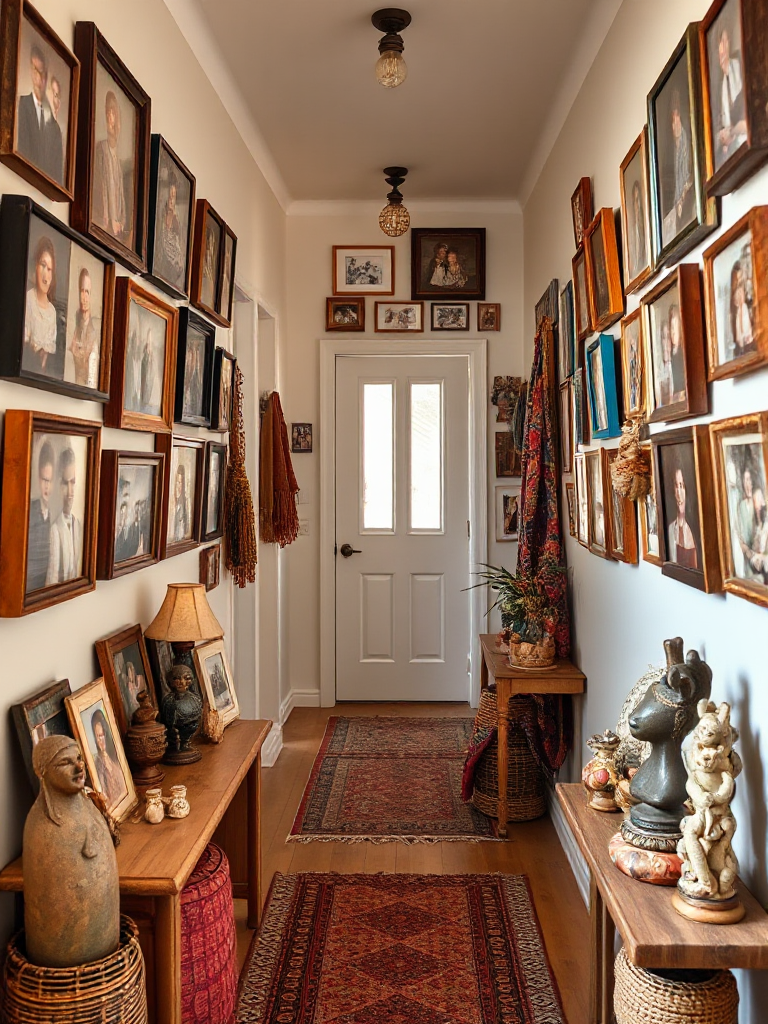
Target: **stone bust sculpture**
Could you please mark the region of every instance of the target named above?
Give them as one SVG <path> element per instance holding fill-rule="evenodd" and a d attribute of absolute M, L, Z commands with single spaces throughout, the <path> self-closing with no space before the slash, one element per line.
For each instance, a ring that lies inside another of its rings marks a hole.
<path fill-rule="evenodd" d="M 40 781 L 40 792 L 26 819 L 23 842 L 26 952 L 31 964 L 53 967 L 70 967 L 101 959 L 114 953 L 118 946 L 120 932 L 118 867 L 112 839 L 106 822 L 84 791 L 85 769 L 81 752 L 76 742 L 68 737 L 53 735 L 42 740 L 33 750 L 33 767 Z"/>
<path fill-rule="evenodd" d="M 191 740 L 200 727 L 203 705 L 199 696 L 190 690 L 193 678 L 191 669 L 183 663 L 174 665 L 168 673 L 167 680 L 169 691 L 163 698 L 161 704 L 161 718 L 167 729 L 168 739 L 168 747 L 164 760 L 167 764 L 188 764 L 199 760 L 202 754 L 191 745 Z"/>

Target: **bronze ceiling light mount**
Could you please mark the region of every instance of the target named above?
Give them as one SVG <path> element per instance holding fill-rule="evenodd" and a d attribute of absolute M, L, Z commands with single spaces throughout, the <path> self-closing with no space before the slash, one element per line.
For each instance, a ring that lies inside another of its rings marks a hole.
<path fill-rule="evenodd" d="M 410 214 L 403 204 L 403 197 L 398 187 L 402 185 L 408 172 L 407 168 L 392 166 L 384 169 L 386 183 L 392 186 L 392 190 L 387 194 L 388 204 L 382 211 L 379 217 L 379 224 L 383 232 L 392 237 L 402 236 L 408 229 L 410 225 Z"/>
<path fill-rule="evenodd" d="M 380 56 L 375 66 L 375 73 L 378 82 L 385 88 L 394 88 L 402 84 L 407 76 L 407 67 L 403 58 L 404 43 L 400 34 L 411 22 L 411 14 L 405 10 L 398 8 L 383 8 L 373 14 L 371 20 L 375 28 L 384 33 L 378 44 Z"/>

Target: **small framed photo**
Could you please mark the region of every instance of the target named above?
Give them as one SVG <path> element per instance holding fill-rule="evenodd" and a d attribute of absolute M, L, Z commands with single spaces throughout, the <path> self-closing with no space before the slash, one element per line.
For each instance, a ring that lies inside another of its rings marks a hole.
<path fill-rule="evenodd" d="M 99 505 L 99 535 L 97 565 L 97 579 L 112 579 L 156 563 L 161 558 L 161 522 L 165 455 L 158 453 L 106 450 L 102 453 L 101 490 Z"/>
<path fill-rule="evenodd" d="M 621 165 L 620 174 L 621 207 L 623 235 L 623 252 L 625 291 L 628 295 L 642 285 L 650 276 L 653 270 L 653 251 L 651 230 L 649 181 L 647 144 L 648 140 L 647 126 L 642 131 L 633 144 Z"/>
<path fill-rule="evenodd" d="M 709 427 L 714 469 L 719 544 L 723 589 L 760 605 L 768 606 L 768 516 L 766 509 L 768 490 L 768 413 L 762 412 L 711 423 Z"/>
<path fill-rule="evenodd" d="M 204 439 L 164 434 L 155 437 L 155 451 L 164 455 L 163 497 L 160 530 L 161 541 L 160 554 L 162 560 L 197 547 L 202 532 L 202 509 L 207 443 Z"/>
<path fill-rule="evenodd" d="M 521 487 L 496 486 L 496 540 L 500 542 L 505 541 L 517 541 L 519 533 L 520 501 Z"/>
<path fill-rule="evenodd" d="M 217 347 L 215 351 L 213 376 L 211 412 L 211 429 L 222 432 L 228 432 L 231 428 L 233 413 L 234 386 L 236 367 L 236 360 L 231 354 L 221 347 Z"/>
<path fill-rule="evenodd" d="M 203 584 L 207 592 L 219 586 L 220 580 L 221 548 L 221 544 L 217 544 L 208 547 L 202 548 L 200 552 L 200 567 L 199 582 Z"/>
<path fill-rule="evenodd" d="M 0 524 L 0 617 L 15 617 L 25 615 L 95 589 L 97 514 L 99 487 L 101 425 L 94 422 L 23 410 L 10 409 L 5 412 L 4 435 L 4 467 Z"/>
<path fill-rule="evenodd" d="M 222 264 L 222 251 L 227 225 L 206 199 L 197 199 L 194 223 L 194 235 L 192 255 L 191 286 L 190 299 L 193 305 L 209 316 L 217 323 L 223 322 L 217 310 L 217 301 L 221 286 Z"/>
<path fill-rule="evenodd" d="M 625 418 L 641 417 L 645 415 L 645 397 L 644 364 L 645 351 L 642 310 L 637 309 L 621 321 L 621 369 L 622 375 L 623 409 Z"/>
<path fill-rule="evenodd" d="M 222 639 L 199 645 L 194 649 L 194 657 L 205 698 L 209 708 L 214 709 L 220 714 L 224 728 L 239 717 L 240 711 L 231 671 Z"/>
<path fill-rule="evenodd" d="M 640 307 L 644 310 L 646 408 L 649 422 L 669 421 L 708 413 L 708 399 L 704 357 L 704 342 L 700 274 L 698 264 L 681 264 L 642 298 Z"/>
<path fill-rule="evenodd" d="M 223 522 L 227 467 L 227 446 L 219 442 L 207 441 L 201 539 L 204 542 L 223 536 Z"/>
<path fill-rule="evenodd" d="M 464 331 L 469 329 L 469 303 L 457 302 L 445 303 L 432 302 L 431 307 L 431 330 L 436 331 Z"/>
<path fill-rule="evenodd" d="M 495 462 L 496 476 L 500 478 L 521 476 L 521 460 L 520 453 L 514 448 L 514 438 L 509 429 L 495 433 Z"/>
<path fill-rule="evenodd" d="M 637 564 L 638 556 L 637 519 L 634 501 L 619 494 L 614 486 L 612 478 L 612 466 L 618 454 L 618 448 L 602 448 L 603 472 L 608 501 L 607 505 L 608 521 L 608 552 L 611 558 L 629 564 Z"/>
<path fill-rule="evenodd" d="M 31 5 L 23 0 L 5 0 L 0 18 L 0 37 L 3 41 L 0 59 L 0 159 L 52 200 L 66 202 L 74 199 L 75 152 L 77 133 L 77 108 L 80 78 L 80 62 Z"/>
<path fill-rule="evenodd" d="M 586 413 L 587 403 L 585 380 L 585 367 L 578 367 L 571 378 L 572 388 L 573 427 L 572 431 L 574 451 L 578 450 L 579 446 L 589 443 L 589 430 L 588 417 Z"/>
<path fill-rule="evenodd" d="M 652 445 L 657 494 L 660 552 L 663 574 L 708 593 L 722 590 L 715 510 L 715 494 L 708 426 L 700 425 L 680 428 L 652 436 Z"/>
<path fill-rule="evenodd" d="M 76 187 L 71 215 L 72 226 L 102 245 L 130 269 L 140 273 L 146 271 L 150 141 L 150 99 L 93 22 L 77 22 L 75 26 L 75 53 L 81 63 Z"/>
<path fill-rule="evenodd" d="M 112 703 L 103 678 L 99 678 L 65 699 L 66 708 L 73 734 L 81 749 L 92 787 L 104 797 L 108 813 L 118 821 L 124 820 L 138 803 L 138 799 L 124 750 Z"/>
<path fill-rule="evenodd" d="M 659 537 L 657 496 L 658 490 L 652 456 L 652 447 L 650 443 L 641 446 L 651 457 L 651 487 L 648 494 L 638 502 L 640 520 L 642 548 L 642 559 L 659 567 L 662 565 L 661 546 Z"/>
<path fill-rule="evenodd" d="M 768 206 L 754 207 L 704 252 L 705 305 L 706 309 L 708 349 L 708 377 L 710 381 L 739 375 L 768 364 Z"/>
<path fill-rule="evenodd" d="M 222 264 L 220 278 L 220 284 L 216 304 L 216 311 L 221 325 L 227 327 L 231 325 L 234 294 L 237 239 L 229 226 L 225 225 L 222 253 Z"/>
<path fill-rule="evenodd" d="M 122 738 L 131 724 L 133 715 L 139 706 L 138 695 L 142 690 L 147 690 L 154 708 L 158 709 L 158 704 L 145 643 L 140 624 L 136 624 L 95 643 L 98 660 L 112 705 L 120 734 Z"/>
<path fill-rule="evenodd" d="M 575 244 L 577 251 L 581 251 L 584 241 L 584 235 L 587 227 L 593 219 L 593 205 L 591 181 L 590 177 L 582 177 L 571 198 L 571 207 L 574 237 Z"/>
<path fill-rule="evenodd" d="M 586 355 L 586 368 L 592 439 L 600 439 L 618 436 L 621 432 L 618 408 L 615 357 L 615 342 L 612 335 L 602 334 L 589 344 Z"/>
<path fill-rule="evenodd" d="M 47 687 L 30 698 L 11 707 L 11 712 L 18 738 L 26 770 L 34 793 L 39 793 L 39 781 L 32 764 L 33 747 L 43 739 L 53 735 L 71 735 L 64 700 L 71 692 L 69 681 L 64 679 Z"/>
<path fill-rule="evenodd" d="M 374 245 L 365 247 L 333 246 L 332 264 L 333 296 L 394 295 L 395 269 L 395 246 L 380 246 Z"/>
<path fill-rule="evenodd" d="M 336 331 L 355 332 L 365 330 L 365 298 L 354 298 L 340 299 L 329 297 L 326 300 L 326 332 Z"/>
<path fill-rule="evenodd" d="M 204 318 L 195 313 L 188 307 L 180 307 L 179 312 L 179 321 L 176 358 L 175 405 L 174 418 L 176 422 L 188 425 L 209 427 L 211 420 L 211 402 L 216 331 L 215 327 Z"/>
<path fill-rule="evenodd" d="M 604 558 L 610 559 L 607 510 L 608 506 L 608 491 L 604 468 L 604 462 L 601 449 L 596 449 L 585 453 L 585 459 L 588 507 L 589 551 Z"/>
<path fill-rule="evenodd" d="M 716 228 L 719 222 L 719 203 L 714 199 L 708 199 L 704 190 L 705 169 L 698 23 L 694 22 L 688 28 L 647 97 L 651 194 L 651 211 L 655 265 L 659 267 L 677 262 Z"/>
<path fill-rule="evenodd" d="M 572 384 L 569 377 L 560 386 L 560 441 L 561 463 L 561 473 L 571 473 L 572 467 L 574 450 L 573 445 L 573 433 Z"/>
<path fill-rule="evenodd" d="M 293 423 L 291 435 L 291 449 L 292 453 L 311 453 L 313 449 L 313 432 L 311 423 Z"/>
<path fill-rule="evenodd" d="M 583 247 L 572 260 L 572 268 L 574 292 L 575 321 L 577 338 L 579 342 L 583 342 L 592 331 L 592 326 L 587 277 L 586 255 Z"/>
<path fill-rule="evenodd" d="M 565 486 L 567 505 L 568 521 L 570 537 L 577 537 L 575 483 L 568 481 Z"/>
<path fill-rule="evenodd" d="M 437 299 L 441 301 L 453 299 L 485 299 L 485 258 L 486 236 L 485 228 L 447 228 L 443 229 L 411 228 L 411 253 L 412 299 Z"/>
<path fill-rule="evenodd" d="M 588 491 L 586 458 L 585 454 L 577 454 L 574 458 L 574 475 L 576 506 L 576 536 L 579 543 L 586 548 L 589 548 L 589 496 Z"/>
<path fill-rule="evenodd" d="M 189 297 L 189 292 L 195 206 L 196 179 L 160 134 L 153 134 L 151 140 L 147 275 L 154 283 L 174 297 L 185 299 Z"/>
<path fill-rule="evenodd" d="M 562 382 L 571 376 L 575 368 L 576 334 L 573 282 L 569 280 L 559 296 L 559 380 Z"/>
<path fill-rule="evenodd" d="M 552 279 L 546 289 L 540 297 L 535 306 L 535 319 L 536 329 L 538 330 L 544 318 L 548 318 L 553 326 L 557 325 L 559 311 L 558 307 L 559 287 L 558 279 Z"/>
<path fill-rule="evenodd" d="M 416 301 L 410 302 L 398 302 L 376 301 L 375 308 L 374 330 L 378 333 L 406 332 L 419 333 L 424 330 L 423 315 L 423 302 Z"/>
<path fill-rule="evenodd" d="M 477 308 L 477 330 L 483 332 L 500 331 L 500 303 L 478 303 Z"/>
<path fill-rule="evenodd" d="M 605 330 L 624 314 L 624 303 L 614 213 L 612 208 L 601 208 L 585 231 L 585 244 L 588 292 L 593 330 Z"/>

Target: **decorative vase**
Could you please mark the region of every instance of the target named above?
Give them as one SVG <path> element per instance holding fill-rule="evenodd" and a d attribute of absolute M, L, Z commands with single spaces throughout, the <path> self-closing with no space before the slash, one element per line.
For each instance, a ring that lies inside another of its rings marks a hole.
<path fill-rule="evenodd" d="M 547 635 L 541 640 L 535 643 L 525 642 L 521 640 L 520 634 L 513 633 L 509 642 L 509 662 L 513 667 L 534 668 L 545 668 L 551 666 L 555 659 L 555 646 L 553 638 Z"/>
<path fill-rule="evenodd" d="M 157 767 L 162 760 L 167 748 L 166 726 L 157 721 L 157 713 L 146 690 L 141 690 L 137 696 L 139 706 L 132 716 L 132 723 L 126 732 L 124 739 L 126 755 L 130 764 L 135 785 L 141 789 L 151 788 L 160 784 L 166 775 Z"/>
<path fill-rule="evenodd" d="M 145 794 L 146 802 L 144 817 L 147 822 L 151 824 L 157 824 L 161 822 L 165 816 L 165 810 L 161 788 L 152 788 L 147 790 Z"/>
<path fill-rule="evenodd" d="M 616 804 L 615 791 L 619 781 L 614 762 L 614 757 L 621 739 L 609 729 L 602 734 L 595 734 L 587 740 L 587 745 L 595 755 L 582 770 L 582 780 L 588 794 L 588 806 L 603 812 L 618 812 L 621 808 Z"/>
<path fill-rule="evenodd" d="M 182 785 L 171 786 L 171 795 L 167 798 L 163 798 L 168 805 L 168 809 L 167 813 L 170 818 L 180 819 L 189 815 L 191 808 L 186 796 L 186 786 Z"/>

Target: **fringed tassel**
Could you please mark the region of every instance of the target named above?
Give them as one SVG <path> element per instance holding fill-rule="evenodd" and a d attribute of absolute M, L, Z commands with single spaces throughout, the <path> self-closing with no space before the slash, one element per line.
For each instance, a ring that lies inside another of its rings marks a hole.
<path fill-rule="evenodd" d="M 225 557 L 226 565 L 238 587 L 243 588 L 250 582 L 256 582 L 257 547 L 255 515 L 250 484 L 245 469 L 245 435 L 243 417 L 243 375 L 238 366 L 235 373 L 234 390 L 234 412 L 231 434 L 230 456 L 227 472 L 224 518 Z"/>
<path fill-rule="evenodd" d="M 611 475 L 614 488 L 620 496 L 634 501 L 641 500 L 651 492 L 651 468 L 649 452 L 642 447 L 640 439 L 640 421 L 634 420 L 626 423 L 622 428 L 622 436 L 619 444 L 618 453 L 611 467 Z"/>

